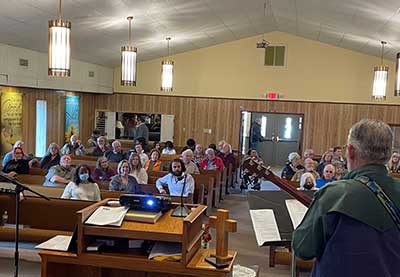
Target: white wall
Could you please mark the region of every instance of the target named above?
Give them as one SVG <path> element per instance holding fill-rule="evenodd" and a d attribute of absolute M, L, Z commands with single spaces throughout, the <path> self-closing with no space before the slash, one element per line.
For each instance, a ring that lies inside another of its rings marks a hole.
<path fill-rule="evenodd" d="M 0 85 L 40 88 L 53 89 L 57 89 L 86 92 L 109 93 L 113 93 L 113 68 L 109 68 L 102 66 L 87 63 L 76 60 L 71 60 L 71 77 L 48 77 L 48 54 L 2 44 L 0 44 Z M 29 66 L 27 67 L 18 65 L 20 58 L 29 60 Z M 94 77 L 88 77 L 88 71 L 94 71 Z"/>

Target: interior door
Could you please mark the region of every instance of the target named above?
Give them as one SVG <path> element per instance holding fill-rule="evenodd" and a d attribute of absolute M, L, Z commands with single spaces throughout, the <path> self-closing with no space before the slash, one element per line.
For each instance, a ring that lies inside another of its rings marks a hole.
<path fill-rule="evenodd" d="M 294 114 L 266 113 L 259 113 L 251 112 L 251 126 L 258 119 L 261 123 L 261 135 L 266 139 L 256 147 L 258 148 L 259 155 L 263 160 L 265 164 L 273 166 L 283 166 L 289 153 L 292 152 L 299 152 L 300 148 L 300 143 L 302 131 L 302 116 Z"/>

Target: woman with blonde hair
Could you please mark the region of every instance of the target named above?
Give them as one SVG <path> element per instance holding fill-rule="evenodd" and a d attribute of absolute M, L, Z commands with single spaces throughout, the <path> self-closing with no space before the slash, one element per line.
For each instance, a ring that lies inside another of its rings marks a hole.
<path fill-rule="evenodd" d="M 146 171 L 142 166 L 141 162 L 140 157 L 137 153 L 132 153 L 129 158 L 129 163 L 131 167 L 131 172 L 132 173 L 128 174 L 136 178 L 137 182 L 140 184 L 147 184 L 148 182 L 148 175 Z"/>
<path fill-rule="evenodd" d="M 60 161 L 60 157 L 61 157 L 59 153 L 60 151 L 59 146 L 55 143 L 54 142 L 49 145 L 49 146 L 45 156 L 42 159 L 40 163 L 40 168 L 44 169 L 48 169 L 53 166 L 56 165 L 58 165 Z"/>
<path fill-rule="evenodd" d="M 400 171 L 400 165 L 399 161 L 400 159 L 400 154 L 396 151 L 394 151 L 390 159 L 386 165 L 389 173 L 399 173 Z"/>
<path fill-rule="evenodd" d="M 127 160 L 123 160 L 119 162 L 117 169 L 117 175 L 113 176 L 109 184 L 109 190 L 112 191 L 120 191 L 137 194 L 140 193 L 140 189 L 137 181 L 136 178 L 130 175 L 131 169 L 129 162 Z"/>

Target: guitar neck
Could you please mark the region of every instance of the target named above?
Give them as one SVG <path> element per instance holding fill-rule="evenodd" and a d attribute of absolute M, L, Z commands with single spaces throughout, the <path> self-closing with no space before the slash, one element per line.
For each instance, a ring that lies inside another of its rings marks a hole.
<path fill-rule="evenodd" d="M 263 178 L 273 183 L 288 193 L 304 205 L 309 207 L 312 201 L 311 197 L 298 190 L 290 184 L 285 180 L 275 175 L 270 169 L 266 167 L 262 164 L 252 159 L 248 159 L 243 162 L 242 166 L 247 174 L 255 175 L 260 178 Z"/>

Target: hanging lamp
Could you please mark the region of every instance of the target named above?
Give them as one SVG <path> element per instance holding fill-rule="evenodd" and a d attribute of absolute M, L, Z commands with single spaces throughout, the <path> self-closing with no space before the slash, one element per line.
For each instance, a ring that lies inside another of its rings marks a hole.
<path fill-rule="evenodd" d="M 58 20 L 49 20 L 48 39 L 48 75 L 51 76 L 62 76 L 60 77 L 70 76 L 70 62 L 71 42 L 70 38 L 71 34 L 71 21 L 64 21 L 61 19 L 62 11 L 62 5 L 61 0 L 59 0 Z"/>
<path fill-rule="evenodd" d="M 133 47 L 131 44 L 131 22 L 133 19 L 132 15 L 126 18 L 129 22 L 128 45 L 129 46 L 122 46 L 121 49 L 121 85 L 124 86 L 136 86 L 137 52 L 137 48 Z"/>
<path fill-rule="evenodd" d="M 381 64 L 380 66 L 374 67 L 374 73 L 373 92 L 372 97 L 376 100 L 384 100 L 386 97 L 386 89 L 388 77 L 388 73 L 389 67 L 383 65 L 383 61 L 384 47 L 386 43 L 385 41 L 381 41 L 382 46 L 381 51 Z"/>
<path fill-rule="evenodd" d="M 400 53 L 397 53 L 396 58 L 396 76 L 395 87 L 394 96 L 400 96 Z"/>
<path fill-rule="evenodd" d="M 170 53 L 169 48 L 170 50 L 170 42 L 171 38 L 167 36 L 166 41 L 167 39 L 167 59 L 162 61 L 161 84 L 161 91 L 168 92 L 174 91 L 173 90 L 173 77 L 174 63 L 175 62 L 170 59 L 169 60 Z"/>

